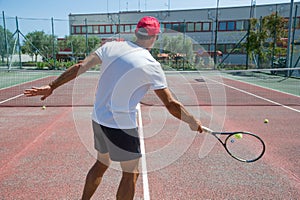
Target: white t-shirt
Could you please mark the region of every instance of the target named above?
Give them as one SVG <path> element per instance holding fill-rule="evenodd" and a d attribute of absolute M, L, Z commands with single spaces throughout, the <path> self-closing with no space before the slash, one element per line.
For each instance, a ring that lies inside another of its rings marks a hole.
<path fill-rule="evenodd" d="M 131 42 L 108 42 L 98 49 L 95 52 L 102 61 L 100 77 L 97 89 L 95 102 L 92 117 L 94 121 L 106 127 L 122 129 L 129 129 L 137 127 L 136 120 L 136 107 L 149 89 L 153 90 L 166 88 L 167 84 L 165 76 L 160 64 L 152 56 L 149 51 Z"/>

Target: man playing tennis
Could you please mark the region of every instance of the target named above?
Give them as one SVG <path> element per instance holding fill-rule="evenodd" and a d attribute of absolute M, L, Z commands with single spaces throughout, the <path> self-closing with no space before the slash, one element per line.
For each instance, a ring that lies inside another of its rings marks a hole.
<path fill-rule="evenodd" d="M 102 46 L 80 63 L 75 64 L 63 73 L 55 80 L 48 85 L 42 87 L 29 89 L 25 90 L 24 95 L 31 96 L 41 95 L 42 100 L 46 99 L 55 89 L 96 65 L 101 64 L 101 72 L 95 99 L 92 117 L 92 122 L 94 134 L 94 142 L 95 148 L 98 152 L 98 156 L 97 160 L 90 170 L 87 175 L 84 189 L 82 199 L 90 199 L 96 190 L 101 181 L 104 174 L 112 161 L 120 162 L 122 170 L 122 178 L 116 196 L 118 200 L 129 200 L 133 199 L 135 191 L 136 183 L 139 174 L 138 167 L 141 155 L 139 138 L 136 119 L 136 107 L 148 90 L 152 89 L 161 100 L 172 115 L 185 122 L 190 126 L 191 130 L 202 132 L 201 122 L 193 116 L 185 109 L 181 103 L 175 100 L 168 88 L 164 73 L 160 65 L 152 56 L 149 51 L 153 46 L 160 32 L 160 25 L 157 19 L 153 17 L 145 16 L 138 23 L 135 32 L 137 39 L 135 42 L 108 42 Z"/>

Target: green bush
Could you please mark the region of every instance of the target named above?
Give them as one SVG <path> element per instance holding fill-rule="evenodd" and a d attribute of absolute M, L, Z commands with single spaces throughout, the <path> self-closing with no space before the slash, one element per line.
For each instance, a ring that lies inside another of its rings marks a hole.
<path fill-rule="evenodd" d="M 36 63 L 37 69 L 42 70 L 46 67 L 46 63 L 42 62 L 38 62 Z"/>
<path fill-rule="evenodd" d="M 54 70 L 55 68 L 55 63 L 54 59 L 49 59 L 48 62 L 48 69 L 50 70 Z"/>

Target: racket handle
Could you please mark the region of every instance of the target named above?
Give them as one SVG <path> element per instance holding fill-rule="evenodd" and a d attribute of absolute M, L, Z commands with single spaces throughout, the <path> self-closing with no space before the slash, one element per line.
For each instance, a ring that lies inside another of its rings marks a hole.
<path fill-rule="evenodd" d="M 203 131 L 210 134 L 214 131 L 208 128 L 209 127 L 202 126 Z"/>

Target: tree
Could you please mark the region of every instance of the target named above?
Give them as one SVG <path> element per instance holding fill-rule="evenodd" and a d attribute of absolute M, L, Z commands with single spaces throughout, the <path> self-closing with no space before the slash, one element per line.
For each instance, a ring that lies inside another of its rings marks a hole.
<path fill-rule="evenodd" d="M 248 34 L 247 41 L 243 46 L 245 47 L 247 53 L 251 60 L 253 59 L 253 55 L 258 55 L 260 59 L 265 57 L 264 48 L 263 49 L 264 42 L 267 38 L 266 30 L 262 27 L 264 27 L 263 24 L 259 24 L 257 19 L 253 18 L 249 20 L 250 25 Z"/>
<path fill-rule="evenodd" d="M 12 52 L 14 47 L 14 42 L 15 40 L 12 33 L 7 29 L 4 29 L 5 28 L 0 25 L 0 48 L 1 62 L 4 62 L 4 60 L 8 55 L 7 56 L 6 43 L 4 33 L 5 31 L 7 36 L 8 52 Z"/>
<path fill-rule="evenodd" d="M 159 53 L 164 53 L 168 54 L 172 61 L 175 61 L 176 65 L 177 66 L 173 66 L 177 68 L 180 66 L 184 68 L 188 68 L 192 62 L 192 61 L 194 57 L 193 48 L 193 44 L 191 39 L 187 37 L 186 38 L 184 34 L 178 34 L 174 36 L 168 36 L 164 35 L 161 39 L 156 42 L 153 49 L 151 51 L 152 55 L 156 58 Z M 184 64 L 189 63 L 189 66 Z"/>
<path fill-rule="evenodd" d="M 85 36 L 76 35 L 72 35 L 70 36 L 66 36 L 66 43 L 68 47 L 71 47 L 72 51 L 74 56 L 79 57 L 80 57 L 85 54 L 86 50 Z"/>
<path fill-rule="evenodd" d="M 282 38 L 287 36 L 285 29 L 286 21 L 284 17 L 280 16 L 276 13 L 272 13 L 272 14 L 263 18 L 262 21 L 263 24 L 268 37 L 270 38 L 274 38 L 275 40 L 275 42 L 277 42 Z"/>
<path fill-rule="evenodd" d="M 181 35 L 173 36 L 174 37 L 165 36 L 162 38 L 163 48 L 164 52 L 169 53 L 174 55 L 180 53 L 178 54 L 182 54 L 186 56 L 186 59 L 190 61 L 193 57 L 193 46 L 192 42 L 190 38 L 186 38 L 183 34 L 179 34 Z M 154 47 L 158 48 L 160 47 L 160 43 L 159 43 Z"/>
<path fill-rule="evenodd" d="M 87 51 L 86 48 L 86 41 L 85 36 L 79 35 L 72 35 L 70 36 L 66 36 L 65 38 L 65 42 L 61 43 L 59 43 L 60 48 L 65 49 L 70 48 L 72 51 L 74 56 L 77 57 L 81 57 L 85 55 Z M 98 47 L 100 46 L 101 40 L 99 37 L 95 36 L 90 36 L 92 37 L 88 37 L 88 52 L 92 52 L 93 51 Z"/>
<path fill-rule="evenodd" d="M 250 19 L 249 35 L 246 42 L 243 45 L 246 49 L 250 58 L 253 59 L 253 55 L 257 55 L 259 58 L 259 60 L 266 60 L 267 56 L 274 54 L 275 50 L 276 43 L 280 42 L 280 39 L 286 37 L 285 24 L 285 19 L 281 16 L 276 13 L 272 13 L 271 15 L 263 17 L 259 20 L 254 18 Z M 277 48 L 276 51 L 279 51 L 283 49 Z"/>
<path fill-rule="evenodd" d="M 99 37 L 95 36 L 90 36 L 92 37 L 88 37 L 88 52 L 91 52 L 95 50 L 100 46 L 101 40 Z"/>
<path fill-rule="evenodd" d="M 272 13 L 272 14 L 263 18 L 263 24 L 266 30 L 266 34 L 268 38 L 272 38 L 272 42 L 270 42 L 270 44 L 268 48 L 268 53 L 271 57 L 272 55 L 272 64 L 273 66 L 273 62 L 274 56 L 278 54 L 278 53 L 281 54 L 286 51 L 286 49 L 281 47 L 276 47 L 278 46 L 276 45 L 280 43 L 282 39 L 287 37 L 287 32 L 285 29 L 286 21 L 283 17 L 278 15 L 278 13 Z"/>
<path fill-rule="evenodd" d="M 40 55 L 45 58 L 51 57 L 52 56 L 53 48 L 53 42 L 55 38 L 54 39 L 52 35 L 47 35 L 42 31 L 36 31 L 28 33 L 25 37 L 26 37 L 26 39 L 22 47 L 22 52 L 25 53 L 26 53 L 32 56 L 35 56 L 35 62 L 37 62 L 37 56 Z M 54 52 L 57 52 L 57 49 L 54 49 Z"/>

